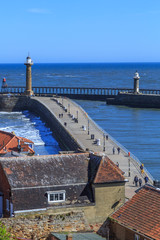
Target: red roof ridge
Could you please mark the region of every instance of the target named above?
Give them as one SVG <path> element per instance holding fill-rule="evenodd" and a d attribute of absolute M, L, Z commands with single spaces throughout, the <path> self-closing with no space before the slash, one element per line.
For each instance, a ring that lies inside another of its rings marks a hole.
<path fill-rule="evenodd" d="M 153 186 L 149 184 L 145 184 L 145 185 L 135 191 L 137 193 L 142 189 L 144 188 L 147 189 L 155 191 L 160 193 L 160 188 Z"/>
<path fill-rule="evenodd" d="M 15 135 L 16 138 L 22 141 L 30 143 L 32 143 L 34 142 L 26 138 L 17 136 Z"/>
<path fill-rule="evenodd" d="M 118 182 L 125 181 L 125 179 L 123 175 L 122 176 L 122 171 L 106 156 L 107 157 L 102 157 L 99 167 L 94 180 L 94 183 L 103 183 Z"/>

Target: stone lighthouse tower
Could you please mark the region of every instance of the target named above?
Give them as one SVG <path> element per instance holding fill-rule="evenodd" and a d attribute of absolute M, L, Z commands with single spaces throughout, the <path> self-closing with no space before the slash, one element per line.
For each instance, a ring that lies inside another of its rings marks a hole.
<path fill-rule="evenodd" d="M 28 95 L 29 96 L 34 94 L 32 90 L 32 80 L 31 67 L 33 64 L 33 62 L 29 56 L 26 58 L 26 62 L 23 64 L 26 65 L 26 86 L 25 95 Z"/>
<path fill-rule="evenodd" d="M 138 72 L 136 70 L 133 80 L 134 78 L 134 94 L 138 94 L 139 92 L 139 81 L 140 77 Z"/>

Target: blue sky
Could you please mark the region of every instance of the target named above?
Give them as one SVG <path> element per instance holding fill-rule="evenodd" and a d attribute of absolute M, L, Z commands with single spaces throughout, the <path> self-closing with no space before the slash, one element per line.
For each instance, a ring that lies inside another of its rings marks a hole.
<path fill-rule="evenodd" d="M 79 62 L 160 62 L 160 0 L 66 0 L 13 0 L 1 1 L 0 8 L 0 28 L 1 34 L 0 63 L 23 63 L 29 51 L 30 55 L 34 62 L 40 63 Z"/>

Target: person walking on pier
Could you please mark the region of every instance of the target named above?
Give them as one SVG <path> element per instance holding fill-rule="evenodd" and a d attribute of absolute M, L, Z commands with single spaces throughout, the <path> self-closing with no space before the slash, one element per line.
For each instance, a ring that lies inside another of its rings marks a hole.
<path fill-rule="evenodd" d="M 140 167 L 141 172 L 143 175 L 144 171 L 144 164 L 141 164 Z"/>
<path fill-rule="evenodd" d="M 138 179 L 139 181 L 137 174 L 134 178 L 133 184 L 134 182 L 135 184 L 136 188 L 137 187 Z"/>
<path fill-rule="evenodd" d="M 113 149 L 113 154 L 115 154 L 115 147 L 113 147 L 113 148 L 112 151 Z"/>
<path fill-rule="evenodd" d="M 120 153 L 120 147 L 117 148 L 118 154 L 119 156 Z"/>
<path fill-rule="evenodd" d="M 142 179 L 140 177 L 139 179 L 139 187 L 141 187 L 142 183 Z"/>
<path fill-rule="evenodd" d="M 149 180 L 148 176 L 146 176 L 144 177 L 145 183 L 146 184 L 147 184 Z"/>

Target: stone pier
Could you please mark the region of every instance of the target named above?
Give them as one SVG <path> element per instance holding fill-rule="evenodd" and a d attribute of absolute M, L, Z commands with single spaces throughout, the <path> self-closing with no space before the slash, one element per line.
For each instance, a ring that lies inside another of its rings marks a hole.
<path fill-rule="evenodd" d="M 142 179 L 144 185 L 144 176 L 148 175 L 150 184 L 153 184 L 153 179 L 151 175 L 146 171 L 143 173 L 141 173 L 140 168 L 140 163 L 136 157 L 131 154 L 129 158 L 128 151 L 122 146 L 106 132 L 103 131 L 87 114 L 81 107 L 71 100 L 67 98 L 55 97 L 48 98 L 46 97 L 33 97 L 34 99 L 44 105 L 56 118 L 65 129 L 72 137 L 80 148 L 84 151 L 99 152 L 100 154 L 104 154 L 108 156 L 114 163 L 119 163 L 120 170 L 124 171 L 124 175 L 128 181 L 126 184 L 126 199 L 130 198 L 135 194 L 135 190 L 137 190 L 133 183 L 134 177 L 136 175 Z M 118 146 L 120 148 L 120 152 L 118 155 Z M 115 148 L 115 154 L 113 154 L 113 148 Z"/>

